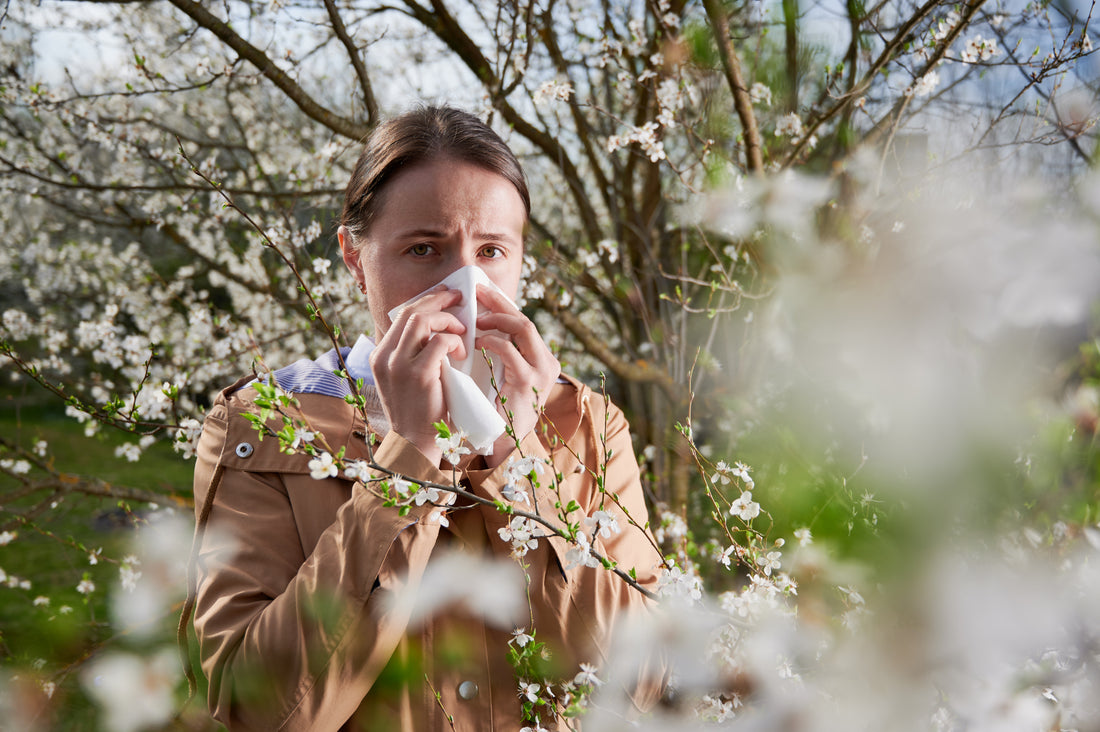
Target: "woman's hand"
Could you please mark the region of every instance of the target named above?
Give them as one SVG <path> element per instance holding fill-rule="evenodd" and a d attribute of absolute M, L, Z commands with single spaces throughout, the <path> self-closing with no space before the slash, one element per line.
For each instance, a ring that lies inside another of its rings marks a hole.
<path fill-rule="evenodd" d="M 500 464 L 518 442 L 523 440 L 536 426 L 541 410 L 560 374 L 560 364 L 542 339 L 533 323 L 504 296 L 488 288 L 477 286 L 477 302 L 489 312 L 478 315 L 477 329 L 500 332 L 479 336 L 475 341 L 475 348 L 484 348 L 503 369 L 503 384 L 499 384 L 503 409 L 512 414 L 510 421 L 516 437 L 505 434 L 494 443 L 493 453 L 484 458 L 489 468 Z"/>
<path fill-rule="evenodd" d="M 447 410 L 443 395 L 442 374 L 447 358 L 464 359 L 466 352 L 462 337 L 466 329 L 453 314 L 443 311 L 459 304 L 463 298 L 460 291 L 442 287 L 404 308 L 371 353 L 371 366 L 380 399 L 391 424 L 391 428 L 415 446 L 433 463 L 438 464 L 443 453 L 435 443 L 436 431 L 433 424 L 446 418 Z"/>

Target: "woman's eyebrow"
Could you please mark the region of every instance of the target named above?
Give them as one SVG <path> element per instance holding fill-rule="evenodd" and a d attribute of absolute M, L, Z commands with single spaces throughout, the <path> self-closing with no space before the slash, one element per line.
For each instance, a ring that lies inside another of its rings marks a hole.
<path fill-rule="evenodd" d="M 416 228 L 398 232 L 397 238 L 403 239 L 416 238 L 443 239 L 447 237 L 447 233 L 433 228 Z M 502 233 L 487 231 L 475 231 L 472 235 L 474 239 L 481 241 L 504 242 L 513 242 L 515 237 L 506 233 Z"/>
<path fill-rule="evenodd" d="M 437 229 L 425 228 L 416 228 L 399 232 L 396 237 L 403 238 L 442 238 L 446 235 Z"/>

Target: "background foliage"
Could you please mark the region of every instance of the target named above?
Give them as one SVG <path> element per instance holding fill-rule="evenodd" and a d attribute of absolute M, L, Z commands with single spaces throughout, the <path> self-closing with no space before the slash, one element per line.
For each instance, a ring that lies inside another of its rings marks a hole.
<path fill-rule="evenodd" d="M 138 634 L 108 608 L 108 588 L 119 582 L 117 606 L 139 605 L 132 594 L 183 587 L 171 564 L 130 547 L 138 528 L 187 539 L 172 520 L 189 515 L 191 449 L 210 394 L 261 362 L 276 367 L 329 347 L 299 275 L 328 321 L 348 336 L 370 330 L 369 317 L 340 261 L 333 223 L 360 141 L 379 119 L 421 100 L 452 102 L 487 118 L 524 160 L 534 200 L 523 303 L 568 370 L 605 388 L 630 416 L 658 537 L 688 576 L 742 600 L 763 582 L 797 620 L 796 629 L 854 626 L 869 588 L 878 588 L 881 622 L 855 637 L 908 647 L 949 635 L 935 607 L 903 637 L 890 619 L 923 584 L 1009 545 L 1060 559 L 1076 598 L 1033 610 L 1055 623 L 1097 591 L 1073 557 L 1097 524 L 1097 268 L 1096 69 L 1089 33 L 1092 5 L 1070 2 L 628 2 L 198 2 L 194 1 L 5 3 L 0 48 L 0 257 L 4 416 L 0 442 L 0 599 L 9 711 L 28 726 L 87 726 L 91 699 L 103 701 L 108 729 L 163 723 L 163 705 L 115 719 L 110 677 L 172 693 L 178 681 L 159 653 L 168 635 Z M 711 719 L 768 721 L 772 669 L 734 653 L 740 681 L 683 704 Z M 913 669 L 882 671 L 875 650 L 859 646 L 860 678 L 941 690 L 913 705 L 943 729 L 993 720 L 961 685 L 901 683 Z M 846 677 L 834 656 L 791 652 L 786 681 Z M 1051 690 L 1054 701 L 1027 703 L 1049 725 L 1083 709 Z M 1035 671 L 996 690 L 1016 702 L 1027 689 L 1057 685 Z M 969 575 L 925 594 L 952 606 L 976 580 Z M 1019 593 L 993 569 L 974 573 L 1011 598 Z M 141 623 L 171 616 L 172 603 L 148 601 Z M 1091 655 L 1079 652 L 1079 678 L 1094 684 Z M 972 611 L 943 614 L 957 630 L 976 618 Z M 1012 663 L 1048 663 L 1029 646 Z M 878 704 L 856 704 L 863 720 L 873 720 Z M 1066 644 L 1080 651 L 1094 627 Z M 776 692 L 791 709 L 791 687 Z"/>

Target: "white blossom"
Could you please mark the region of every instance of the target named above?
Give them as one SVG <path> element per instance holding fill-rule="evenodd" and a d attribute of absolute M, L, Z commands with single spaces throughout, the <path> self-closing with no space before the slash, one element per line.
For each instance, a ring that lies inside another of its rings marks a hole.
<path fill-rule="evenodd" d="M 575 675 L 573 679 L 573 683 L 579 685 L 595 687 L 601 686 L 602 682 L 597 675 L 597 668 L 593 665 L 581 662 L 580 667 L 580 672 Z"/>
<path fill-rule="evenodd" d="M 1000 53 L 997 40 L 995 39 L 985 39 L 979 34 L 968 39 L 961 55 L 961 60 L 966 63 L 976 63 L 989 60 Z"/>
<path fill-rule="evenodd" d="M 919 98 L 926 96 L 933 92 L 938 86 L 940 82 L 939 74 L 935 70 L 931 70 L 917 80 L 915 84 L 907 90 L 907 93 Z"/>
<path fill-rule="evenodd" d="M 334 462 L 333 456 L 328 451 L 323 451 L 308 462 L 308 467 L 311 477 L 316 480 L 320 480 L 338 476 L 339 472 L 339 468 Z"/>
<path fill-rule="evenodd" d="M 178 659 L 173 648 L 166 648 L 149 657 L 114 651 L 93 659 L 80 674 L 81 682 L 90 695 L 104 708 L 104 728 L 119 732 L 136 732 L 143 729 L 160 728 L 171 720 L 177 709 L 174 691 L 180 672 Z"/>
<path fill-rule="evenodd" d="M 345 464 L 344 473 L 346 477 L 352 480 L 361 480 L 365 481 L 371 477 L 371 472 L 366 461 L 360 460 L 352 460 Z"/>
<path fill-rule="evenodd" d="M 20 310 L 14 309 L 8 309 L 3 314 L 1 321 L 4 329 L 13 340 L 18 341 L 28 339 L 33 333 L 33 326 L 27 314 Z"/>
<path fill-rule="evenodd" d="M 750 521 L 758 516 L 761 510 L 760 504 L 752 500 L 752 491 L 744 491 L 736 500 L 731 503 L 729 510 L 730 515 L 735 516 L 746 522 Z"/>
<path fill-rule="evenodd" d="M 541 106 L 549 102 L 567 102 L 574 91 L 571 83 L 567 82 L 561 82 L 554 80 L 550 80 L 542 83 L 536 90 L 533 95 L 533 100 L 536 106 Z"/>
<path fill-rule="evenodd" d="M 751 101 L 754 105 L 771 106 L 773 98 L 771 88 L 760 82 L 755 82 L 750 89 L 750 97 Z"/>
<path fill-rule="evenodd" d="M 619 533 L 621 529 L 615 516 L 608 512 L 603 510 L 596 510 L 589 516 L 584 519 L 582 523 L 586 530 L 604 538 L 609 538 L 611 535 Z"/>
<path fill-rule="evenodd" d="M 301 445 L 307 443 L 312 443 L 316 437 L 316 433 L 307 429 L 301 428 L 296 428 L 294 431 L 294 437 L 290 445 L 291 449 L 296 449 Z"/>
<path fill-rule="evenodd" d="M 513 516 L 508 525 L 498 529 L 498 535 L 503 541 L 511 543 L 513 557 L 521 557 L 526 555 L 528 551 L 537 548 L 537 537 L 533 536 L 537 526 L 533 520 L 520 516 Z"/>
<path fill-rule="evenodd" d="M 141 456 L 141 447 L 136 443 L 124 443 L 116 448 L 114 452 L 115 456 L 124 458 L 130 462 L 137 462 Z"/>
<path fill-rule="evenodd" d="M 598 567 L 600 564 L 599 560 L 591 554 L 591 546 L 589 538 L 582 532 L 578 532 L 576 536 L 575 542 L 566 553 L 566 564 L 565 569 L 570 570 L 576 567 L 581 566 L 592 568 Z"/>
<path fill-rule="evenodd" d="M 781 565 L 781 553 L 777 551 L 771 551 L 757 557 L 756 562 L 761 568 L 765 575 L 770 576 L 774 570 L 779 569 Z"/>
<path fill-rule="evenodd" d="M 189 459 L 195 455 L 202 430 L 201 424 L 195 418 L 187 418 L 182 420 L 176 432 L 173 448 L 182 455 L 185 459 Z"/>
<path fill-rule="evenodd" d="M 538 701 L 538 694 L 541 689 L 541 684 L 519 680 L 519 697 L 533 703 Z"/>
<path fill-rule="evenodd" d="M 530 635 L 525 632 L 525 628 L 517 628 L 512 631 L 512 637 L 508 642 L 510 644 L 514 644 L 522 648 L 535 639 Z"/>
<path fill-rule="evenodd" d="M 443 453 L 443 458 L 452 465 L 457 465 L 461 460 L 462 456 L 470 453 L 470 449 L 462 444 L 466 438 L 465 432 L 461 430 L 457 430 L 448 437 L 438 436 L 434 439 L 436 444 Z"/>
<path fill-rule="evenodd" d="M 657 594 L 662 597 L 697 600 L 702 599 L 702 585 L 701 580 L 698 576 L 686 573 L 679 567 L 663 568 L 657 586 Z"/>
<path fill-rule="evenodd" d="M 603 239 L 597 243 L 597 249 L 600 255 L 607 257 L 609 262 L 613 264 L 617 262 L 619 257 L 619 245 L 617 241 L 613 239 Z"/>
<path fill-rule="evenodd" d="M 776 136 L 787 136 L 796 140 L 802 137 L 803 133 L 803 128 L 802 121 L 796 113 L 791 112 L 780 117 L 776 124 L 775 133 Z"/>
<path fill-rule="evenodd" d="M 422 506 L 426 503 L 437 503 L 440 499 L 440 492 L 438 488 L 426 485 L 421 487 L 412 497 L 412 501 L 418 506 Z"/>

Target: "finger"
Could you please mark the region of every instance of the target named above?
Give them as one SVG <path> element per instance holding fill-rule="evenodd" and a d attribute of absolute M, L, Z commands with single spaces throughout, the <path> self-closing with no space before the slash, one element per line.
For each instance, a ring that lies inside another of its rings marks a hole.
<path fill-rule="evenodd" d="M 444 355 L 453 354 L 459 359 L 464 359 L 466 351 L 462 336 L 467 330 L 454 315 L 446 312 L 418 312 L 410 315 L 403 328 L 390 330 L 371 354 L 372 371 L 377 374 L 401 373 L 435 341 L 440 340 L 431 353 L 437 353 L 442 345 Z"/>
<path fill-rule="evenodd" d="M 541 404 L 560 375 L 560 364 L 547 349 L 546 357 L 533 362 L 526 358 L 507 337 L 495 334 L 486 334 L 475 340 L 475 346 L 484 349 L 495 356 L 503 368 L 503 384 L 502 391 L 514 398 L 528 398 L 533 390 L 539 394 L 538 400 Z"/>
<path fill-rule="evenodd" d="M 549 368 L 552 361 L 556 363 L 556 359 L 532 322 L 520 313 L 513 314 L 491 313 L 479 317 L 477 324 L 479 330 L 496 331 L 505 335 L 524 358 L 538 370 Z"/>
<path fill-rule="evenodd" d="M 429 367 L 428 370 L 441 376 L 441 371 L 436 368 L 437 363 L 441 367 L 445 359 L 449 357 L 460 361 L 466 357 L 466 350 L 464 342 L 460 336 L 446 333 L 438 333 L 431 339 L 409 363 L 410 367 L 415 371 L 422 366 Z"/>
<path fill-rule="evenodd" d="M 526 381 L 528 376 L 534 372 L 534 368 L 524 357 L 508 337 L 496 334 L 485 334 L 476 338 L 474 344 L 475 348 L 486 350 L 494 357 L 494 361 L 500 364 L 504 370 L 504 382 L 510 384 Z"/>
<path fill-rule="evenodd" d="M 478 303 L 493 312 L 506 312 L 519 313 L 518 308 L 511 300 L 496 289 L 480 284 L 476 288 L 475 293 Z"/>
<path fill-rule="evenodd" d="M 441 311 L 459 305 L 462 300 L 462 292 L 442 286 L 438 286 L 413 302 L 402 306 L 391 321 L 393 325 L 399 328 L 414 314 L 418 312 L 430 312 Z"/>
<path fill-rule="evenodd" d="M 417 353 L 421 349 L 436 335 L 444 333 L 461 336 L 466 332 L 466 328 L 456 316 L 451 313 L 439 311 L 432 312 L 417 312 L 410 314 L 397 338 L 398 348 L 406 347 Z"/>

